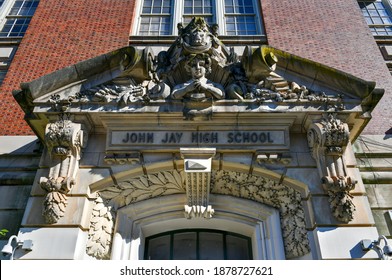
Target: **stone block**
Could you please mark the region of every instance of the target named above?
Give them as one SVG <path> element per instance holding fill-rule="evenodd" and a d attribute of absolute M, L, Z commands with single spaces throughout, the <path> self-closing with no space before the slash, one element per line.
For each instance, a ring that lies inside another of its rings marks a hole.
<path fill-rule="evenodd" d="M 29 252 L 25 252 L 21 250 L 17 250 L 15 253 L 15 259 L 30 260 L 38 259 L 39 260 L 46 259 L 69 260 L 85 259 L 85 246 L 87 238 L 87 232 L 77 228 L 35 228 L 32 227 L 28 228 L 22 228 L 17 236 L 23 240 L 33 240 L 33 250 Z"/>
<path fill-rule="evenodd" d="M 226 153 L 228 154 L 223 154 L 223 165 L 225 161 L 226 162 L 230 162 L 242 164 L 251 166 L 250 165 L 252 164 L 252 157 L 253 157 L 252 153 Z"/>
<path fill-rule="evenodd" d="M 290 150 L 291 152 L 304 153 L 310 153 L 309 144 L 308 146 L 307 138 L 306 134 L 298 133 L 291 133 L 290 136 Z"/>
<path fill-rule="evenodd" d="M 372 250 L 366 252 L 361 249 L 361 240 L 366 239 L 376 240 L 378 237 L 377 229 L 374 227 L 319 227 L 315 232 L 316 237 L 318 240 L 321 259 L 375 259 L 379 256 Z"/>
<path fill-rule="evenodd" d="M 321 179 L 316 168 L 288 168 L 286 173 L 286 177 L 299 181 L 307 185 L 309 189 L 309 191 L 313 194 L 324 194 L 324 191 L 321 184 Z"/>
<path fill-rule="evenodd" d="M 368 184 L 370 185 L 366 185 L 365 184 L 367 193 L 371 207 L 382 208 L 391 208 L 392 210 L 392 185 L 390 184 L 376 184 L 378 185 Z"/>
<path fill-rule="evenodd" d="M 344 159 L 347 166 L 356 166 L 357 162 L 355 156 L 351 143 L 349 142 L 346 148 L 344 155 Z"/>
<path fill-rule="evenodd" d="M 11 210 L 3 211 L 5 210 L 0 211 L 0 229 L 6 229 L 10 232 L 8 232 L 6 237 L 4 237 L 0 236 L 1 239 L 7 239 L 12 235 L 17 234 L 19 227 L 20 227 L 24 211 L 23 209 L 19 210 Z"/>
<path fill-rule="evenodd" d="M 30 195 L 31 187 L 30 185 L 24 186 L 6 186 L 2 185 L 4 186 L 0 186 L 0 208 L 1 210 L 8 209 L 23 209 L 26 207 L 27 201 Z"/>
<path fill-rule="evenodd" d="M 84 152 L 80 161 L 79 164 L 82 167 L 87 167 L 91 166 L 95 167 L 98 166 L 102 166 L 101 155 L 101 153 L 97 152 Z"/>
<path fill-rule="evenodd" d="M 91 213 L 91 206 L 89 202 L 86 198 L 82 197 L 68 197 L 67 204 L 64 216 L 60 218 L 56 224 L 47 224 L 44 219 L 42 213 L 44 197 L 31 197 L 28 202 L 25 213 L 21 224 L 25 227 L 50 226 L 58 227 L 61 226 L 77 226 L 83 229 L 89 229 L 89 221 Z"/>
<path fill-rule="evenodd" d="M 168 161 L 173 161 L 173 157 L 172 153 L 156 153 L 158 152 L 153 153 L 149 152 L 145 152 L 144 154 L 143 152 L 143 160 L 145 165 L 154 164 L 152 163 Z"/>
<path fill-rule="evenodd" d="M 380 235 L 391 236 L 392 236 L 392 222 L 391 217 L 388 210 L 380 209 L 376 209 L 378 210 L 373 209 L 372 211 L 374 219 L 375 219 L 377 229 Z"/>
<path fill-rule="evenodd" d="M 71 190 L 69 194 L 70 195 L 74 195 L 78 196 L 81 195 L 85 195 L 89 196 L 91 195 L 90 186 L 92 184 L 110 176 L 110 170 L 105 168 L 84 168 L 78 170 L 78 174 L 76 180 L 76 184 Z"/>
<path fill-rule="evenodd" d="M 36 155 L 36 156 L 31 155 L 30 157 L 29 155 L 23 156 L 3 155 L 4 156 L 0 156 L 0 168 L 3 169 L 20 169 L 24 170 L 29 169 L 33 169 L 33 170 L 38 168 L 40 156 Z"/>
<path fill-rule="evenodd" d="M 36 171 L 0 171 L 0 185 L 32 185 L 35 177 Z"/>
<path fill-rule="evenodd" d="M 315 161 L 311 155 L 311 154 L 304 152 L 298 152 L 296 153 L 295 154 L 297 159 L 298 165 L 298 167 L 317 167 L 316 161 Z"/>
<path fill-rule="evenodd" d="M 14 154 L 12 155 L 28 154 L 37 153 L 35 152 L 39 149 L 39 145 L 38 138 L 35 136 L 0 136 L 0 143 L 2 143 L 0 146 L 0 155 L 5 154 Z"/>
<path fill-rule="evenodd" d="M 354 196 L 353 201 L 356 208 L 354 215 L 353 220 L 348 223 L 346 223 L 339 221 L 333 216 L 330 208 L 330 204 L 328 200 L 328 196 L 313 196 L 312 199 L 313 206 L 316 224 L 324 226 L 333 225 L 348 225 L 352 226 L 357 225 L 365 225 L 369 226 L 375 224 L 370 208 L 369 202 L 366 196 Z"/>

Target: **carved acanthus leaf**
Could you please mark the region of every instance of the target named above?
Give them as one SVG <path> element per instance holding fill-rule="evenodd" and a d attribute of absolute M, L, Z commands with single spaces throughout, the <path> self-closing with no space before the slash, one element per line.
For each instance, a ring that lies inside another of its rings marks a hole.
<path fill-rule="evenodd" d="M 52 224 L 57 222 L 60 218 L 64 216 L 65 211 L 67 204 L 67 196 L 61 192 L 53 191 L 47 194 L 44 201 L 42 214 L 44 218 L 46 223 Z"/>
<path fill-rule="evenodd" d="M 302 201 L 300 193 L 291 188 L 280 184 L 274 181 L 261 177 L 249 175 L 243 173 L 223 171 L 212 172 L 213 177 L 211 182 L 214 182 L 210 192 L 217 194 L 223 194 L 253 200 L 279 209 L 285 249 L 287 258 L 292 258 L 302 256 L 310 252 L 309 242 L 307 238 L 307 232 L 305 224 L 305 216 L 302 205 Z"/>
<path fill-rule="evenodd" d="M 98 198 L 94 201 L 94 205 L 90 221 L 90 228 L 88 234 L 88 238 L 87 242 L 86 249 L 87 254 L 94 257 L 98 259 L 110 259 L 110 250 L 112 242 L 114 225 L 114 213 L 111 212 L 112 208 L 103 201 L 101 197 L 96 197 Z"/>

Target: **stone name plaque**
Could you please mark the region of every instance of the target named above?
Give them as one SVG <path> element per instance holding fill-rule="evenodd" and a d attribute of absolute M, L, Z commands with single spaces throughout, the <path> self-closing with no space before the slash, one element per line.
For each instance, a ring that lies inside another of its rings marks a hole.
<path fill-rule="evenodd" d="M 178 147 L 215 147 L 228 148 L 232 147 L 236 149 L 248 149 L 253 147 L 262 149 L 264 147 L 270 149 L 281 148 L 283 149 L 288 148 L 288 129 L 281 129 L 279 130 L 247 130 L 225 131 L 182 131 L 176 130 L 166 131 L 112 130 L 108 132 L 108 150 L 115 150 L 128 148 L 135 149 L 151 148 L 156 149 L 162 149 Z"/>

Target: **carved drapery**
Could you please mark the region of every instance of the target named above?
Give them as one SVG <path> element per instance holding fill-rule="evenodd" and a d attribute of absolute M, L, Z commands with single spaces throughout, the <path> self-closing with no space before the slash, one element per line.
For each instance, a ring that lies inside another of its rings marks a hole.
<path fill-rule="evenodd" d="M 211 193 L 216 194 L 231 195 L 236 197 L 243 198 L 259 202 L 273 207 L 279 209 L 284 245 L 287 258 L 293 258 L 302 256 L 310 252 L 310 246 L 307 237 L 307 232 L 305 224 L 305 216 L 302 204 L 301 194 L 293 189 L 269 179 L 257 176 L 237 172 L 223 171 L 218 171 L 213 173 L 212 182 L 214 182 L 211 188 Z"/>
<path fill-rule="evenodd" d="M 336 114 L 328 114 L 319 122 L 312 124 L 308 130 L 308 142 L 314 159 L 316 160 L 323 187 L 329 197 L 330 207 L 335 218 L 343 222 L 348 222 L 352 220 L 355 209 L 350 191 L 354 189 L 357 182 L 352 178 L 347 175 L 347 168 L 345 163 L 343 154 L 349 140 L 349 131 L 348 126 L 336 117 Z"/>
<path fill-rule="evenodd" d="M 210 192 L 214 194 L 223 194 L 253 200 L 277 208 L 280 212 L 280 217 L 285 249 L 287 258 L 293 258 L 302 256 L 310 252 L 310 248 L 305 223 L 305 217 L 300 193 L 289 187 L 268 179 L 261 177 L 238 172 L 220 171 L 211 171 L 211 183 L 212 181 Z M 142 176 L 125 181 L 113 186 L 100 191 L 100 195 L 105 206 L 110 208 L 112 212 L 127 205 L 141 201 L 165 195 L 187 193 L 186 186 L 186 175 L 184 171 L 180 171 L 173 170 Z M 101 216 L 101 211 L 105 214 L 111 211 L 106 212 L 101 204 L 101 199 L 95 205 L 90 225 L 88 254 L 100 258 L 105 258 L 110 249 L 110 237 L 105 237 L 100 239 L 101 234 L 109 234 L 109 228 L 103 224 L 108 223 L 108 216 Z M 101 248 L 105 243 L 106 240 L 106 249 Z"/>
<path fill-rule="evenodd" d="M 40 184 L 41 188 L 48 192 L 45 198 L 43 208 L 43 215 L 47 223 L 56 223 L 64 214 L 67 203 L 67 195 L 75 184 L 76 173 L 78 171 L 82 145 L 83 145 L 83 132 L 81 128 L 81 124 L 74 123 L 69 120 L 60 120 L 54 123 L 50 123 L 46 126 L 45 135 L 45 143 L 51 159 L 51 165 L 48 177 L 40 177 Z"/>

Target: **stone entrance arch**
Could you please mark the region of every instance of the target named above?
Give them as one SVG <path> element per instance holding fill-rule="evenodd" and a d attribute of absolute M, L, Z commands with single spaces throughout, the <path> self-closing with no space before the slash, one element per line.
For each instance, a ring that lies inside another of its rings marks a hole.
<path fill-rule="evenodd" d="M 140 218 L 134 210 L 130 215 L 130 209 L 136 205 L 146 205 L 150 202 L 149 208 L 158 207 L 156 212 L 152 211 L 150 217 L 163 213 L 157 205 L 162 205 L 162 200 L 156 200 L 163 197 L 167 207 L 172 207 L 170 211 L 175 212 L 173 219 L 184 218 L 184 206 L 187 202 L 186 174 L 180 163 L 176 165 L 179 169 L 173 168 L 173 161 L 150 166 L 148 174 L 140 168 L 127 171 L 115 175 L 116 183 L 111 180 L 104 179 L 90 186 L 92 192 L 96 193 L 97 197 L 93 208 L 87 244 L 87 253 L 97 258 L 110 258 L 113 236 L 117 234 L 119 220 Z M 210 187 L 210 203 L 222 201 L 221 197 L 228 197 L 240 199 L 242 204 L 260 205 L 276 209 L 279 213 L 280 226 L 282 234 L 285 254 L 285 258 L 295 258 L 303 256 L 310 252 L 310 249 L 305 222 L 304 201 L 308 195 L 307 186 L 300 182 L 283 177 L 276 173 L 260 168 L 254 168 L 250 174 L 246 166 L 239 164 L 230 164 L 228 168 L 221 170 L 213 168 L 211 172 Z M 235 215 L 237 210 L 226 205 L 225 208 L 217 207 L 211 221 L 222 219 L 223 212 Z M 260 211 L 258 219 L 256 213 L 248 214 L 253 211 L 249 211 L 242 217 L 262 221 L 266 219 Z M 204 218 L 195 217 L 196 221 Z"/>

